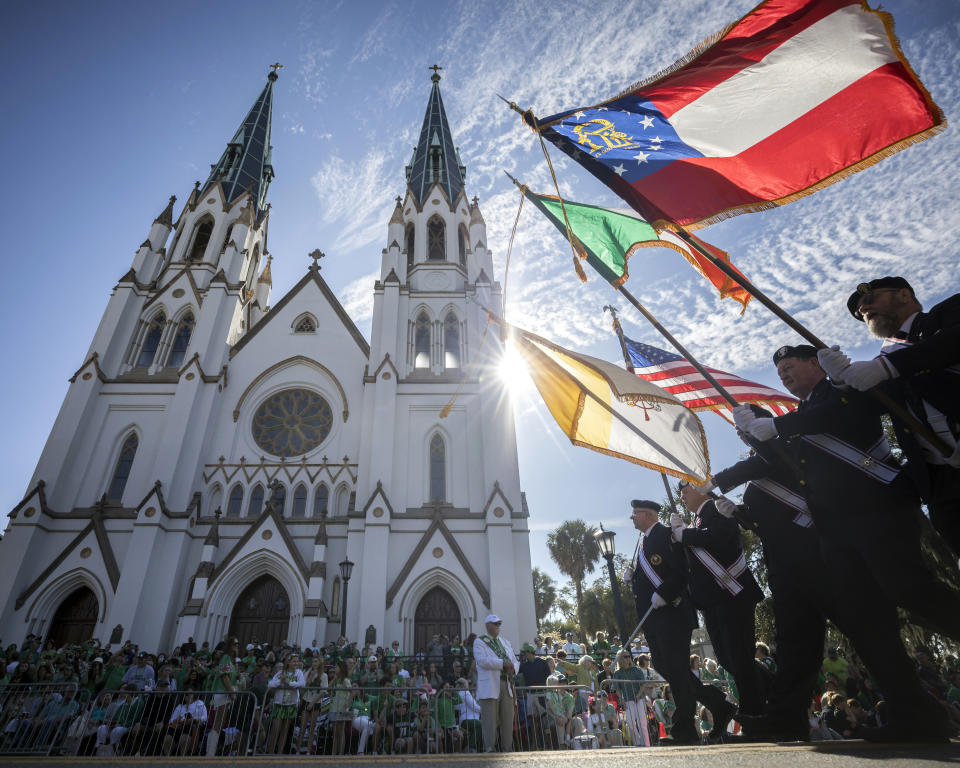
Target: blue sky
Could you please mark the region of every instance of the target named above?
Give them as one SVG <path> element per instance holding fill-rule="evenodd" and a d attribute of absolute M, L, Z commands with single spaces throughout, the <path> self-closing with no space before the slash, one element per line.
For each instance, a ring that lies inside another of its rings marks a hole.
<path fill-rule="evenodd" d="M 539 191 L 550 191 L 549 174 L 533 135 L 495 96 L 498 92 L 544 115 L 601 99 L 671 64 L 704 38 L 751 9 L 751 0 L 693 0 L 573 3 L 513 2 L 293 3 L 21 3 L 7 7 L 0 36 L 0 64 L 6 77 L 0 136 L 6 171 L 0 193 L 6 293 L 0 307 L 8 435 L 0 448 L 0 509 L 10 510 L 23 495 L 72 375 L 83 359 L 109 295 L 171 193 L 185 201 L 195 179 L 203 180 L 264 83 L 268 63 L 282 61 L 274 111 L 270 238 L 275 302 L 302 276 L 314 247 L 326 251 L 323 275 L 367 335 L 373 286 L 394 198 L 405 191 L 404 171 L 424 113 L 432 63 L 444 66 L 441 86 L 451 126 L 467 170 L 467 194 L 479 196 L 499 280 L 519 199 L 502 168 Z M 886 274 L 905 274 L 927 307 L 958 290 L 960 142 L 954 128 L 790 207 L 721 222 L 698 233 L 725 250 L 754 282 L 822 337 L 860 355 L 873 355 L 877 346 L 844 310 L 843 301 L 858 281 Z M 660 476 L 624 462 L 569 446 L 527 384 L 515 396 L 522 481 L 531 509 L 533 563 L 558 576 L 545 550 L 546 533 L 564 519 L 579 518 L 617 530 L 620 550 L 633 548 L 627 517 L 629 498 L 663 496 Z M 597 277 L 583 285 L 573 276 L 569 248 L 554 228 L 527 204 L 520 221 L 508 283 L 508 319 L 563 344 L 615 361 L 620 354 L 601 307 L 611 302 L 620 308 L 627 335 L 659 345 L 654 333 Z M 798 337 L 755 302 L 742 317 L 670 250 L 649 249 L 631 261 L 631 290 L 703 361 L 775 385 L 769 354 Z M 905 53 L 950 120 L 960 108 L 960 5 L 950 0 L 888 0 Z M 562 192 L 575 200 L 619 207 L 623 204 L 584 171 L 553 152 Z M 741 447 L 720 417 L 704 415 L 714 470 L 736 460 Z"/>

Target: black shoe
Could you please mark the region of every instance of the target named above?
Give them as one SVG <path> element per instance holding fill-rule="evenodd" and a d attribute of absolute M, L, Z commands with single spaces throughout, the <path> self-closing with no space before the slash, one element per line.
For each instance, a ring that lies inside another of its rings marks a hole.
<path fill-rule="evenodd" d="M 737 721 L 741 724 L 744 736 L 744 741 L 755 742 L 784 742 L 809 741 L 809 726 L 803 718 L 798 718 L 791 721 L 781 717 L 773 717 L 769 715 L 737 715 Z"/>
<path fill-rule="evenodd" d="M 727 728 L 730 722 L 734 717 L 738 710 L 737 706 L 729 702 L 724 702 L 725 706 L 717 712 L 711 711 L 713 717 L 714 725 L 709 733 L 709 737 L 712 742 L 720 741 L 722 737 L 726 734 Z"/>

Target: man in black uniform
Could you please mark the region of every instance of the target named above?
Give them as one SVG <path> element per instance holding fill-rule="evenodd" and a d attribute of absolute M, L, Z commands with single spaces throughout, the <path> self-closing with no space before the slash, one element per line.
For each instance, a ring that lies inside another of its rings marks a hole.
<path fill-rule="evenodd" d="M 848 300 L 847 307 L 854 318 L 863 322 L 874 336 L 883 339 L 880 355 L 872 360 L 852 362 L 839 350 L 821 350 L 817 355 L 833 381 L 843 382 L 863 392 L 879 384 L 916 418 L 939 437 L 953 456 L 945 455 L 893 415 L 898 441 L 907 458 L 912 477 L 929 509 L 931 522 L 956 555 L 960 557 L 960 456 L 957 451 L 960 426 L 960 294 L 954 295 L 925 312 L 905 278 L 887 276 L 860 284 Z"/>
<path fill-rule="evenodd" d="M 887 607 L 896 604 L 914 613 L 953 637 L 960 637 L 960 596 L 930 574 L 923 565 L 916 516 L 921 513 L 912 483 L 893 458 L 884 439 L 876 406 L 859 392 L 843 392 L 828 381 L 811 345 L 777 349 L 773 359 L 785 388 L 802 400 L 797 411 L 774 418 L 757 418 L 747 405 L 733 409 L 738 427 L 760 442 L 780 438 L 800 467 L 802 488 L 820 538 L 822 554 L 847 624 L 842 627 L 881 686 L 889 705 L 892 728 L 872 736 L 910 740 L 942 738 L 946 734 L 942 711 L 923 691 L 901 645 L 895 612 Z"/>
<path fill-rule="evenodd" d="M 746 715 L 760 715 L 764 707 L 758 672 L 755 663 L 755 608 L 763 594 L 747 565 L 741 542 L 738 524 L 732 517 L 734 505 L 727 499 L 714 499 L 689 484 L 683 483 L 679 492 L 686 508 L 694 513 L 694 525 L 686 528 L 678 513 L 672 513 L 670 520 L 674 538 L 682 544 L 686 551 L 691 599 L 702 614 L 719 663 L 734 677 L 739 694 L 739 709 Z M 717 506 L 723 507 L 727 514 L 721 514 Z"/>
<path fill-rule="evenodd" d="M 710 737 L 720 737 L 737 708 L 727 701 L 719 688 L 704 685 L 690 670 L 690 646 L 692 631 L 697 625 L 696 613 L 687 595 L 687 570 L 683 547 L 673 541 L 670 529 L 658 522 L 659 504 L 651 501 L 633 500 L 631 517 L 634 527 L 642 532 L 633 561 L 625 573 L 625 579 L 630 582 L 639 617 L 653 607 L 642 628 L 651 652 L 651 665 L 671 686 L 676 706 L 671 734 L 673 744 L 700 744 L 694 723 L 694 712 L 698 700 L 711 711 L 715 723 Z"/>

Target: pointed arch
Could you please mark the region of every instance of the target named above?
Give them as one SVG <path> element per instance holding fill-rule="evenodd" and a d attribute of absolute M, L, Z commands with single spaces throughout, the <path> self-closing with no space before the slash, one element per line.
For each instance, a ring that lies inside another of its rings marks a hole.
<path fill-rule="evenodd" d="M 223 495 L 223 491 L 222 487 L 219 483 L 215 483 L 208 492 L 207 505 L 206 510 L 207 508 L 209 514 L 214 514 L 219 507 L 222 513 Z"/>
<path fill-rule="evenodd" d="M 315 333 L 318 328 L 318 322 L 316 317 L 310 312 L 304 312 L 295 318 L 291 325 L 294 333 Z"/>
<path fill-rule="evenodd" d="M 314 496 L 313 517 L 320 517 L 325 510 L 329 513 L 328 507 L 329 493 L 327 486 L 323 483 L 322 483 L 316 488 Z"/>
<path fill-rule="evenodd" d="M 467 245 L 469 238 L 466 228 L 463 224 L 460 224 L 458 228 L 458 253 L 459 263 L 461 267 L 466 268 L 466 257 Z"/>
<path fill-rule="evenodd" d="M 447 312 L 443 322 L 443 335 L 444 369 L 458 369 L 462 367 L 461 358 L 461 347 L 460 320 L 452 309 Z"/>
<path fill-rule="evenodd" d="M 429 486 L 429 494 L 428 501 L 433 502 L 446 502 L 446 444 L 440 432 L 435 432 L 430 440 L 428 458 Z"/>
<path fill-rule="evenodd" d="M 228 502 L 226 514 L 227 517 L 240 517 L 242 513 L 242 506 L 244 493 L 242 485 L 238 482 L 231 490 Z"/>
<path fill-rule="evenodd" d="M 337 488 L 335 507 L 335 514 L 339 517 L 346 517 L 348 512 L 350 491 L 347 485 L 344 483 Z"/>
<path fill-rule="evenodd" d="M 432 323 L 428 314 L 425 310 L 420 310 L 416 317 L 414 324 L 413 334 L 414 368 L 419 369 L 429 369 L 431 365 L 431 347 Z"/>
<path fill-rule="evenodd" d="M 139 354 L 137 357 L 137 367 L 145 368 L 150 367 L 153 363 L 162 338 L 166 320 L 165 312 L 161 309 L 160 311 L 156 312 L 148 322 Z"/>
<path fill-rule="evenodd" d="M 250 257 L 244 282 L 246 290 L 252 290 L 253 282 L 257 272 L 260 255 L 260 244 L 257 242 Z"/>
<path fill-rule="evenodd" d="M 124 439 L 107 492 L 107 498 L 118 503 L 121 501 L 128 480 L 139 443 L 137 432 L 132 432 Z"/>
<path fill-rule="evenodd" d="M 427 261 L 442 261 L 446 260 L 446 245 L 445 241 L 446 227 L 445 223 L 439 214 L 436 214 L 427 221 Z"/>
<path fill-rule="evenodd" d="M 408 274 L 414 265 L 415 231 L 415 225 L 412 223 L 408 223 L 405 230 L 405 242 Z"/>
<path fill-rule="evenodd" d="M 264 497 L 264 489 L 262 485 L 258 483 L 254 488 L 251 494 L 248 510 L 248 517 L 259 517 L 263 511 Z"/>
<path fill-rule="evenodd" d="M 178 322 L 166 363 L 166 368 L 178 368 L 183 364 L 195 324 L 195 320 L 192 309 L 181 315 Z"/>
<path fill-rule="evenodd" d="M 458 606 L 464 626 L 462 628 L 461 637 L 465 637 L 470 633 L 472 623 L 479 620 L 478 605 L 474 597 L 475 593 L 456 575 L 448 569 L 436 567 L 424 572 L 411 581 L 398 602 L 398 619 L 402 621 L 406 617 L 412 618 L 419 603 L 428 592 L 437 586 L 441 587 L 453 597 Z M 409 642 L 406 647 L 410 647 Z"/>
<path fill-rule="evenodd" d="M 36 597 L 27 610 L 24 619 L 29 627 L 27 631 L 42 635 L 50 624 L 58 607 L 70 594 L 83 587 L 89 588 L 98 600 L 98 622 L 105 621 L 108 604 L 107 599 L 108 594 L 103 583 L 93 572 L 85 568 L 76 568 L 61 575 L 47 585 Z"/>
<path fill-rule="evenodd" d="M 306 517 L 307 493 L 306 487 L 301 483 L 296 488 L 294 492 L 293 504 L 291 516 L 297 518 L 301 518 Z"/>
<path fill-rule="evenodd" d="M 185 261 L 192 262 L 198 262 L 203 261 L 214 227 L 215 222 L 212 215 L 206 214 L 196 222 L 191 242 Z"/>

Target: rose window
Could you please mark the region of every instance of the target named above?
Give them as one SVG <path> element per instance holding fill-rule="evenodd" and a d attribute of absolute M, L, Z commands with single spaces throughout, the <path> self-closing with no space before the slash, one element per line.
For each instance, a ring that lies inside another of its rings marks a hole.
<path fill-rule="evenodd" d="M 269 398 L 257 409 L 253 419 L 253 437 L 258 446 L 275 456 L 290 457 L 306 454 L 321 444 L 330 433 L 334 421 L 330 406 L 322 397 L 311 391 L 300 389 L 283 390 Z"/>

